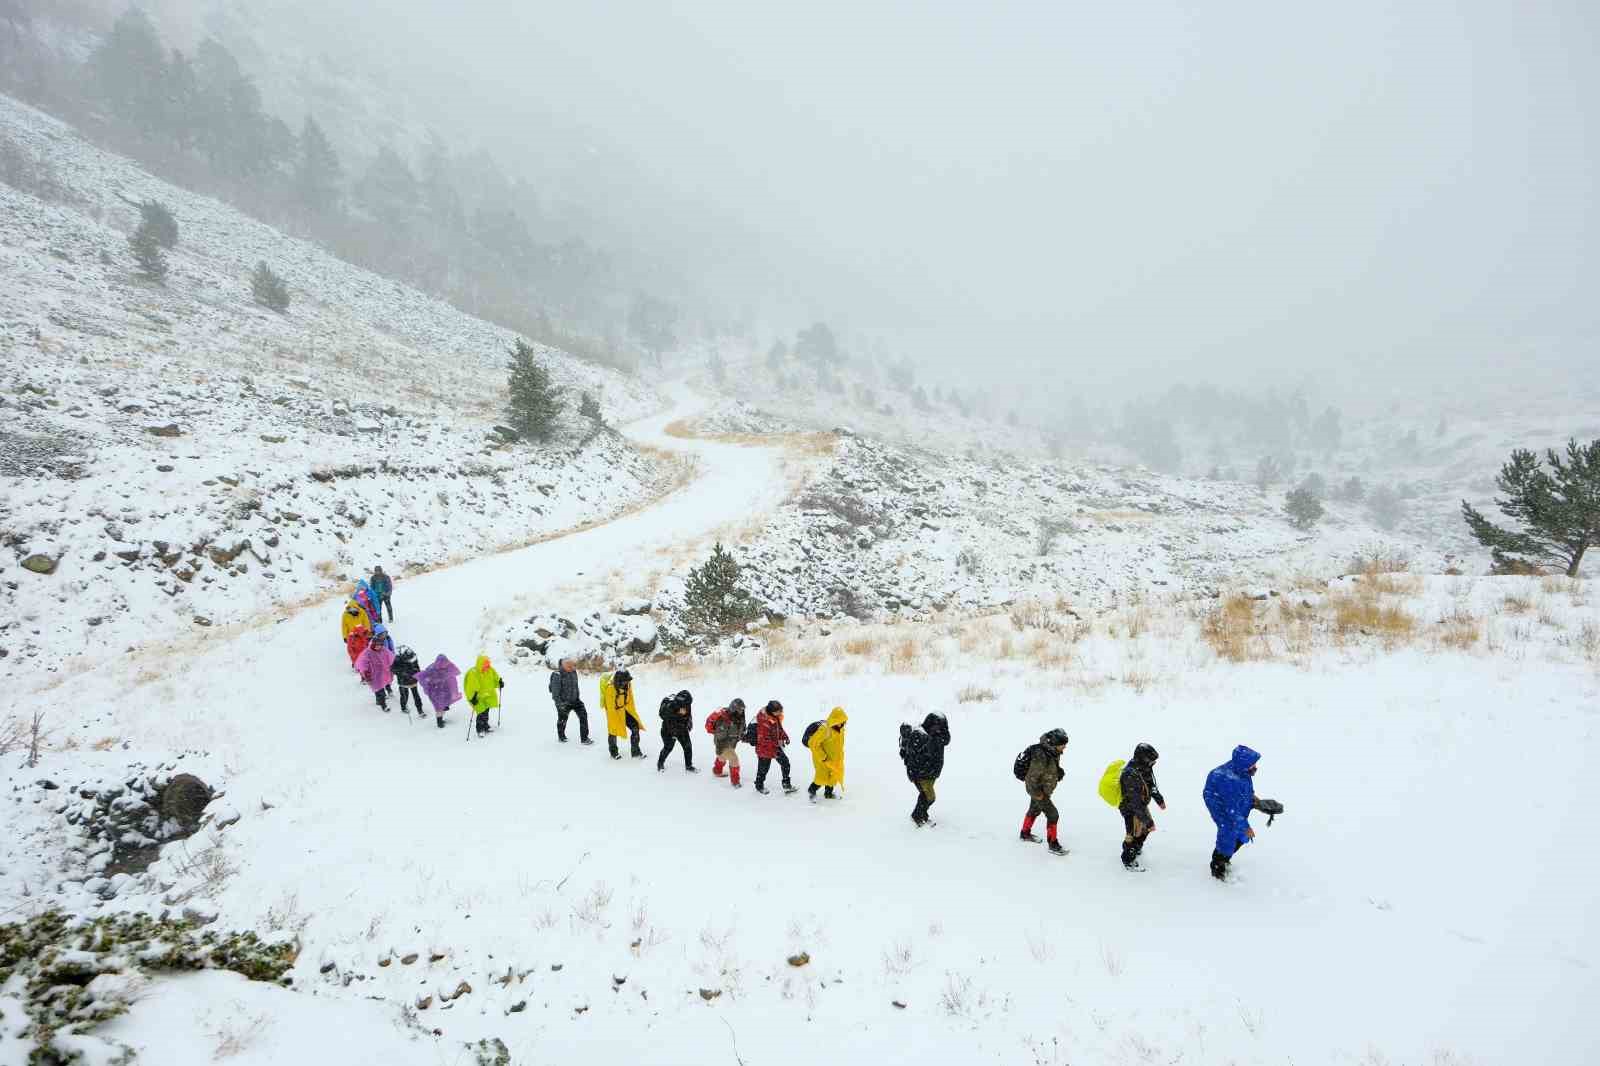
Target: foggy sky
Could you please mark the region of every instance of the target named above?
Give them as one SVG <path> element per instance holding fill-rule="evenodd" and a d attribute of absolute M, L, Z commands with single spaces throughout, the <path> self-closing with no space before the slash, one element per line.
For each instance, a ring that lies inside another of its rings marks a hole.
<path fill-rule="evenodd" d="M 806 312 L 835 317 L 851 331 L 892 333 L 897 349 L 925 360 L 980 360 L 986 372 L 1050 367 L 1068 381 L 1145 385 L 1167 377 L 1241 381 L 1310 379 L 1348 391 L 1401 367 L 1427 374 L 1466 374 L 1490 362 L 1537 358 L 1580 366 L 1597 362 L 1596 129 L 1600 129 L 1597 17 L 1592 3 L 1135 4 L 694 0 L 566 3 L 329 0 L 318 7 L 355 14 L 365 48 L 381 50 L 476 122 L 538 111 L 591 129 L 629 154 L 664 194 L 765 235 L 761 256 L 806 264 Z"/>

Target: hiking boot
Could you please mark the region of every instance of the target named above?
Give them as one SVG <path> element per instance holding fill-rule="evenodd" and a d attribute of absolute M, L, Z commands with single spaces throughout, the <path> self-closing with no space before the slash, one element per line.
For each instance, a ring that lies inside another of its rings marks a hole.
<path fill-rule="evenodd" d="M 834 792 L 832 787 L 830 786 L 825 788 L 823 794 L 824 798 L 829 799 L 835 799 L 839 798 Z"/>
<path fill-rule="evenodd" d="M 665 773 L 665 768 L 664 764 L 658 763 L 657 767 L 658 773 Z"/>
<path fill-rule="evenodd" d="M 1131 872 L 1146 872 L 1147 868 L 1137 859 L 1124 862 L 1123 865 L 1125 869 Z"/>
<path fill-rule="evenodd" d="M 1048 849 L 1051 854 L 1060 856 L 1067 854 L 1067 850 L 1057 840 L 1052 840 L 1048 842 Z"/>
<path fill-rule="evenodd" d="M 757 784 L 754 788 L 757 793 L 764 795 L 769 794 L 769 790 L 764 784 Z"/>
<path fill-rule="evenodd" d="M 788 781 L 784 781 L 782 785 L 782 790 L 786 793 L 794 793 L 799 790 Z"/>
<path fill-rule="evenodd" d="M 441 729 L 445 727 L 445 720 L 441 717 L 436 718 L 436 723 L 437 727 Z"/>
<path fill-rule="evenodd" d="M 580 741 L 581 745 L 592 746 L 595 742 L 589 737 L 582 737 Z"/>
<path fill-rule="evenodd" d="M 1025 842 L 1036 843 L 1040 842 L 1040 838 L 1036 835 L 1029 831 L 1024 830 L 1020 832 L 1019 839 Z"/>
<path fill-rule="evenodd" d="M 685 773 L 697 773 L 699 772 L 698 768 L 692 765 L 685 765 Z"/>
<path fill-rule="evenodd" d="M 563 744 L 568 743 L 568 739 L 563 735 L 558 735 L 558 742 Z"/>
<path fill-rule="evenodd" d="M 609 752 L 611 759 L 620 761 L 621 757 L 622 757 L 618 751 L 614 750 Z"/>
<path fill-rule="evenodd" d="M 921 828 L 927 824 L 927 819 L 919 817 L 916 815 L 911 815 L 911 820 L 916 827 Z"/>

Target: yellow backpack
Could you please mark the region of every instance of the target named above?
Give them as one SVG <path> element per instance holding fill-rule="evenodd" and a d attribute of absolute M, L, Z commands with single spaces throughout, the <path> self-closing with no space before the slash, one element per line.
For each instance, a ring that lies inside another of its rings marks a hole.
<path fill-rule="evenodd" d="M 1099 782 L 1098 793 L 1105 802 L 1114 807 L 1120 807 L 1122 796 L 1120 781 L 1121 774 L 1126 765 L 1126 760 L 1116 760 L 1108 765 Z"/>

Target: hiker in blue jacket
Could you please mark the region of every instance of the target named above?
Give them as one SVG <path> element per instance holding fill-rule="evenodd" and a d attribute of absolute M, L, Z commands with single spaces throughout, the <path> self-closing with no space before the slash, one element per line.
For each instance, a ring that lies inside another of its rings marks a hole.
<path fill-rule="evenodd" d="M 382 622 L 383 611 L 387 608 L 388 620 L 393 623 L 394 615 L 392 604 L 393 582 L 391 577 L 385 573 L 381 566 L 375 566 L 368 582 L 373 599 L 373 607 L 377 613 L 374 622 Z"/>
<path fill-rule="evenodd" d="M 1270 814 L 1281 813 L 1283 807 L 1275 801 L 1256 799 L 1253 780 L 1261 755 L 1243 744 L 1234 749 L 1229 762 L 1214 769 L 1208 776 L 1203 792 L 1204 802 L 1217 828 L 1216 842 L 1210 866 L 1212 877 L 1225 881 L 1229 863 L 1237 849 L 1255 838 L 1255 833 L 1248 823 L 1252 810 L 1261 810 Z"/>

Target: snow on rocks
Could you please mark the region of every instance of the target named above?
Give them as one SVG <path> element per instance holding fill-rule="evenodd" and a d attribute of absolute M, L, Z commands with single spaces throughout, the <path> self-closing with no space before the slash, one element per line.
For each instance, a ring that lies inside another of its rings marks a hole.
<path fill-rule="evenodd" d="M 624 607 L 634 607 L 632 611 L 592 611 L 576 621 L 563 617 L 535 617 L 527 619 L 518 630 L 510 634 L 510 640 L 520 651 L 512 654 L 519 660 L 529 651 L 540 657 L 544 664 L 554 670 L 562 659 L 570 659 L 594 667 L 616 668 L 652 656 L 660 647 L 660 634 L 656 622 L 647 615 L 649 600 L 632 600 Z"/>

